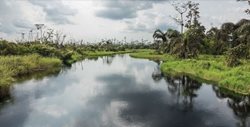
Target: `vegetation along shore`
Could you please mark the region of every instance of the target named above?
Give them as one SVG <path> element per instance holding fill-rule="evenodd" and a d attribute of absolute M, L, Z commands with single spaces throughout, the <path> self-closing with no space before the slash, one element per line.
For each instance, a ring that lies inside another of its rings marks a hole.
<path fill-rule="evenodd" d="M 185 59 L 183 60 L 177 57 L 170 55 L 164 54 L 160 55 L 155 52 L 157 51 L 151 50 L 142 50 L 144 51 L 133 53 L 129 55 L 136 58 L 142 58 L 154 60 L 160 60 L 164 62 L 160 66 L 163 73 L 168 75 L 175 76 L 186 75 L 196 79 L 204 81 L 210 83 L 216 84 L 220 87 L 228 89 L 233 92 L 240 94 L 249 95 L 250 91 L 250 61 L 242 60 L 242 64 L 236 67 L 230 67 L 226 66 L 225 62 L 226 60 L 225 56 L 200 55 L 196 58 L 189 59 Z"/>
<path fill-rule="evenodd" d="M 185 3 L 173 5 L 178 13 L 180 14 L 181 20 L 176 20 L 180 24 L 181 30 L 168 29 L 166 32 L 158 29 L 154 32 L 153 37 L 155 40 L 154 48 L 156 52 L 150 50 L 140 53 L 131 54 L 131 56 L 153 59 L 159 59 L 165 61 L 161 66 L 161 70 L 167 74 L 176 75 L 180 75 L 184 74 L 201 79 L 214 82 L 221 87 L 226 88 L 237 93 L 248 95 L 250 94 L 250 20 L 246 19 L 240 19 L 237 23 L 229 22 L 225 22 L 219 27 L 213 27 L 207 30 L 200 21 L 199 3 L 189 1 Z M 245 11 L 248 16 L 250 14 L 249 9 Z M 185 21 L 183 18 L 185 15 Z M 183 30 L 185 26 L 185 30 Z"/>

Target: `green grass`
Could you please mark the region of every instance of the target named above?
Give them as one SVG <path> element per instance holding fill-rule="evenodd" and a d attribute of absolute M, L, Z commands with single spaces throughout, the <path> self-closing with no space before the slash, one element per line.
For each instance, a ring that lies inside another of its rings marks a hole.
<path fill-rule="evenodd" d="M 121 54 L 133 52 L 132 50 L 126 50 L 124 51 L 119 51 L 115 52 L 107 51 L 85 51 L 81 54 L 77 52 L 73 51 L 68 51 L 66 52 L 68 56 L 65 56 L 67 60 L 63 61 L 63 60 L 58 58 L 44 57 L 34 54 L 30 55 L 14 56 L 0 56 L 0 87 L 3 86 L 7 86 L 14 82 L 18 76 L 29 74 L 36 72 L 45 71 L 54 71 L 54 69 L 59 69 L 62 65 L 62 63 L 70 65 L 75 62 L 81 60 L 85 58 L 93 58 L 101 56 L 113 55 L 116 54 Z"/>
<path fill-rule="evenodd" d="M 131 53 L 135 51 L 131 50 L 126 50 L 124 51 L 84 51 L 83 53 L 85 58 L 95 58 L 101 56 L 105 56 L 119 54 Z"/>
<path fill-rule="evenodd" d="M 77 52 L 72 52 L 70 58 L 69 58 L 65 61 L 64 62 L 65 64 L 70 65 L 77 61 L 81 60 L 85 58 L 96 58 L 102 56 L 106 56 L 118 54 L 122 54 L 134 52 L 131 50 L 126 50 L 124 51 L 115 51 L 117 52 L 113 51 L 84 51 L 80 53 L 82 54 L 80 54 Z"/>
<path fill-rule="evenodd" d="M 83 59 L 84 58 L 83 55 L 79 54 L 80 53 L 74 52 L 73 51 L 69 53 L 72 54 L 68 57 L 70 58 L 68 58 L 64 61 L 63 62 L 64 64 L 69 65 L 70 65 L 78 61 Z"/>
<path fill-rule="evenodd" d="M 55 58 L 47 58 L 39 56 L 40 55 L 32 54 L 34 55 L 20 56 L 0 56 L 0 86 L 7 86 L 14 82 L 17 76 L 19 76 L 32 73 L 35 72 L 41 71 L 45 71 L 57 69 L 60 69 L 62 63 L 59 59 Z"/>
<path fill-rule="evenodd" d="M 175 57 L 170 55 L 164 54 L 160 55 L 162 54 L 157 54 L 154 50 L 146 49 L 142 49 L 140 50 L 136 50 L 135 52 L 131 53 L 130 54 L 131 57 L 137 58 L 141 58 L 155 60 L 160 60 L 164 61 L 169 60 L 176 59 Z"/>
<path fill-rule="evenodd" d="M 147 51 L 139 52 L 130 54 L 132 57 L 154 59 L 163 60 L 164 62 L 161 66 L 161 70 L 165 73 L 171 75 L 183 75 L 183 74 L 200 79 L 218 84 L 220 87 L 225 88 L 237 93 L 248 95 L 250 94 L 250 61 L 242 61 L 243 64 L 237 67 L 227 67 L 225 63 L 225 58 L 224 56 L 220 56 L 200 55 L 198 58 L 194 59 L 186 59 L 184 60 L 175 58 L 174 56 L 166 55 L 157 55 L 153 50 L 149 50 Z"/>

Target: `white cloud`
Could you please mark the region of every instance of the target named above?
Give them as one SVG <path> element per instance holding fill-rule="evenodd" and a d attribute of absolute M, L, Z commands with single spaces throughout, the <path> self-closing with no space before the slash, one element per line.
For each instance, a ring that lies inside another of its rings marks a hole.
<path fill-rule="evenodd" d="M 101 9 L 97 10 L 95 14 L 96 16 L 113 20 L 118 20 L 136 18 L 137 16 L 137 14 L 139 11 L 151 9 L 155 3 L 159 3 L 159 1 L 157 0 L 140 1 L 138 0 L 133 1 L 127 0 L 112 0 L 110 1 L 103 1 L 101 5 L 102 5 Z"/>
<path fill-rule="evenodd" d="M 174 28 L 179 29 L 179 26 L 169 16 L 178 16 L 173 7 L 167 2 L 163 0 L 147 0 L 143 1 L 139 0 L 134 1 L 126 0 L 111 0 L 103 1 L 97 0 L 93 1 L 87 0 L 82 1 L 78 0 L 71 1 L 67 0 L 23 0 L 19 1 L 11 0 L 0 0 L 0 38 L 2 37 L 14 40 L 17 36 L 16 32 L 26 31 L 36 23 L 43 23 L 50 27 L 60 30 L 76 39 L 83 39 L 86 41 L 92 42 L 100 40 L 103 38 L 113 38 L 122 39 L 127 35 L 127 40 L 144 38 L 145 39 L 152 39 L 152 34 L 155 29 L 159 28 L 166 31 L 169 28 Z M 236 0 L 196 0 L 200 3 L 201 21 L 208 29 L 211 25 L 215 26 L 219 26 L 224 22 L 230 22 L 228 21 L 236 22 L 242 18 L 247 18 L 247 14 L 244 14 L 244 10 L 250 6 L 244 2 L 236 2 Z"/>
<path fill-rule="evenodd" d="M 222 23 L 227 22 L 232 22 L 236 23 L 238 21 L 243 18 L 247 18 L 247 17 L 244 12 L 244 9 L 248 7 L 248 6 L 246 3 L 242 2 L 236 2 L 236 0 L 226 0 L 228 1 L 222 0 L 219 1 L 219 0 L 215 1 L 214 0 L 210 1 L 201 1 L 200 4 L 200 10 L 201 20 L 204 25 L 208 28 L 209 27 L 211 27 L 211 25 L 219 27 Z"/>
<path fill-rule="evenodd" d="M 46 15 L 46 19 L 53 22 L 60 24 L 65 24 L 72 23 L 69 18 L 68 16 L 74 16 L 77 12 L 78 11 L 69 7 L 62 3 L 64 2 L 60 0 L 28 0 L 33 4 L 39 6 L 42 8 Z"/>
<path fill-rule="evenodd" d="M 4 33 L 10 34 L 14 32 L 20 28 L 24 28 L 22 27 L 27 26 L 28 20 L 22 17 L 21 11 L 21 7 L 16 4 L 15 1 L 11 0 L 1 0 L 0 3 L 0 21 L 2 25 L 0 27 L 0 31 Z M 19 21 L 21 22 L 18 22 Z"/>

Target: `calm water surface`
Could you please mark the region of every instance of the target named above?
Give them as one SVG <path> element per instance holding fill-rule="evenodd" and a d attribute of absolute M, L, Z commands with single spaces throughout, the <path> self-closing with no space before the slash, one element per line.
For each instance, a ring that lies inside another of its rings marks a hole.
<path fill-rule="evenodd" d="M 224 93 L 215 86 L 200 83 L 184 76 L 177 78 L 162 76 L 159 70 L 159 65 L 152 61 L 132 58 L 127 55 L 119 55 L 112 57 L 102 57 L 95 60 L 86 60 L 76 63 L 70 68 L 64 68 L 58 73 L 41 78 L 37 78 L 18 82 L 10 91 L 10 100 L 3 102 L 0 106 L 0 127 L 250 127 L 250 122 L 249 113 L 250 109 L 249 102 L 249 97 L 235 97 Z"/>

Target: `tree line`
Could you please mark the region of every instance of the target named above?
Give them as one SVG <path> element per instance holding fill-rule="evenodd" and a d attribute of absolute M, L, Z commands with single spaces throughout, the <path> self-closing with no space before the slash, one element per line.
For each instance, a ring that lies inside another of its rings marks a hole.
<path fill-rule="evenodd" d="M 154 32 L 153 35 L 155 46 L 154 48 L 160 53 L 167 53 L 175 55 L 180 58 L 186 59 L 189 58 L 194 58 L 198 56 L 198 54 L 221 55 L 226 55 L 227 60 L 226 62 L 228 66 L 236 66 L 240 64 L 240 59 L 250 59 L 250 20 L 246 19 L 241 19 L 238 23 L 227 22 L 222 24 L 220 28 L 213 27 L 207 31 L 200 21 L 199 3 L 189 1 L 184 3 L 173 4 L 175 10 L 179 13 L 181 18 L 180 20 L 176 19 L 177 23 L 179 23 L 181 27 L 181 32 L 173 29 L 169 29 L 165 32 L 159 29 Z M 247 9 L 245 13 L 249 14 L 249 9 Z M 183 33 L 183 28 L 184 26 L 186 29 Z M 187 16 L 185 21 L 183 16 Z"/>

